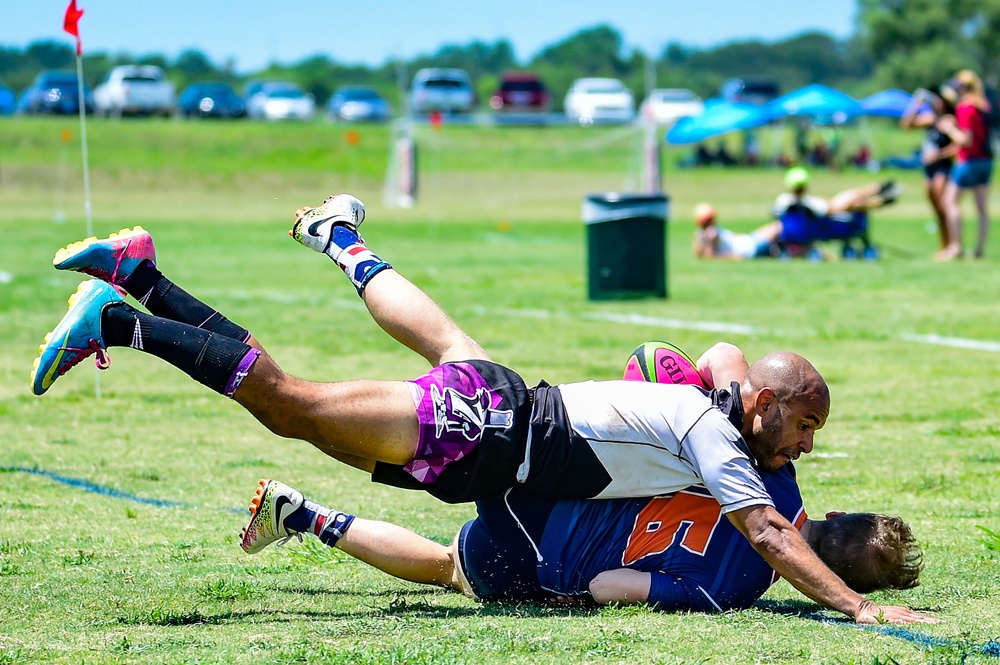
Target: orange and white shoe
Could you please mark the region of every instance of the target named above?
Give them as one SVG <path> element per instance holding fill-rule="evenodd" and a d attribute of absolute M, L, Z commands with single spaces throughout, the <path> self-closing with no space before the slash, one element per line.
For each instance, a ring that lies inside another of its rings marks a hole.
<path fill-rule="evenodd" d="M 278 481 L 261 479 L 249 507 L 252 517 L 241 533 L 241 548 L 248 553 L 253 554 L 260 552 L 276 540 L 281 545 L 296 536 L 302 541 L 302 532 L 287 529 L 284 525 L 285 519 L 303 505 L 304 497 L 300 492 Z"/>

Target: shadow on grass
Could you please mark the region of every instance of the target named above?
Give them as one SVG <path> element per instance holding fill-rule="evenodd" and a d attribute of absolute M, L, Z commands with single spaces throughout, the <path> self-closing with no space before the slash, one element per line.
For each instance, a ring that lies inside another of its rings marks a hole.
<path fill-rule="evenodd" d="M 303 610 L 288 609 L 234 610 L 219 612 L 204 612 L 198 609 L 187 612 L 166 611 L 157 608 L 131 615 L 118 616 L 114 621 L 120 625 L 171 626 L 204 625 L 219 625 L 245 622 L 260 623 L 286 623 L 302 620 L 321 620 L 352 619 L 364 614 L 370 618 L 385 617 L 402 617 L 432 619 L 451 619 L 480 616 L 487 617 L 572 617 L 591 616 L 599 613 L 599 609 L 592 607 L 564 607 L 528 602 L 488 602 L 472 607 L 445 607 L 418 600 L 410 600 L 409 596 L 424 596 L 441 594 L 437 589 L 402 595 L 397 592 L 380 592 L 364 596 L 391 597 L 386 607 L 371 606 L 364 610 L 342 611 Z M 310 589 L 304 591 L 311 594 L 336 593 L 332 591 Z M 293 593 L 302 593 L 300 589 L 287 589 Z"/>
<path fill-rule="evenodd" d="M 473 608 L 458 608 L 466 614 L 479 614 L 485 616 L 550 616 L 563 614 L 567 616 L 577 616 L 595 614 L 599 612 L 599 607 L 583 605 L 571 606 L 550 605 L 540 601 L 486 601 Z M 445 614 L 455 615 L 455 608 L 439 608 L 422 603 L 409 602 L 409 597 L 453 596 L 450 591 L 429 587 L 409 590 L 402 594 L 399 590 L 390 589 L 368 592 L 364 597 L 390 598 L 389 614 L 404 613 L 413 609 L 423 607 L 439 609 Z M 312 587 L 272 585 L 268 587 L 268 591 L 310 596 L 336 596 L 359 595 L 351 590 L 341 590 L 334 587 Z"/>
<path fill-rule="evenodd" d="M 783 601 L 765 600 L 759 600 L 753 604 L 754 608 L 769 612 L 786 616 L 797 616 L 803 618 L 817 620 L 822 620 L 839 621 L 839 618 L 832 618 L 824 614 L 822 608 L 816 604 L 808 601 L 800 600 L 787 600 Z M 845 623 L 848 620 L 844 618 Z"/>

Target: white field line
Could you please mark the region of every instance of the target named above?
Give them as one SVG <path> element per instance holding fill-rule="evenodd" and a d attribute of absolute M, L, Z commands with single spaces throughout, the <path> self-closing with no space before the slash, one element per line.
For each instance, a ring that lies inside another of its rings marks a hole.
<path fill-rule="evenodd" d="M 512 317 L 542 319 L 559 319 L 593 321 L 603 321 L 661 328 L 732 334 L 736 335 L 788 337 L 790 333 L 783 331 L 775 331 L 749 325 L 707 321 L 693 321 L 644 315 L 594 311 L 574 313 L 559 310 L 502 308 L 492 309 L 481 306 L 473 306 L 468 310 L 479 316 Z M 303 305 L 360 311 L 366 311 L 361 299 L 347 299 L 297 296 L 293 294 L 278 292 L 214 291 L 205 294 L 214 299 L 225 298 L 247 301 L 259 300 L 290 305 Z M 977 340 L 931 334 L 926 335 L 903 333 L 892 338 L 900 341 L 996 353 L 1000 353 L 1000 342 Z"/>
<path fill-rule="evenodd" d="M 934 334 L 927 335 L 909 334 L 902 334 L 897 337 L 904 341 L 982 351 L 996 352 L 1000 353 L 1000 342 L 994 342 L 942 336 Z"/>

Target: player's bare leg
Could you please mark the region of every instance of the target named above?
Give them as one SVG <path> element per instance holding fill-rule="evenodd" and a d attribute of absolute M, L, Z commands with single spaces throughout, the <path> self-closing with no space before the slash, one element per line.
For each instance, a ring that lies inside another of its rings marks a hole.
<path fill-rule="evenodd" d="M 356 467 L 371 471 L 375 461 L 404 465 L 412 461 L 419 437 L 416 409 L 408 385 L 404 382 L 360 380 L 331 383 L 318 383 L 301 380 L 286 374 L 268 356 L 259 356 L 232 397 L 269 429 L 280 436 L 308 441 L 324 452 Z"/>
<path fill-rule="evenodd" d="M 430 541 L 405 528 L 386 522 L 362 519 L 309 501 L 297 490 L 275 480 L 261 480 L 250 505 L 251 519 L 241 534 L 241 547 L 250 554 L 258 553 L 273 542 L 285 540 L 300 534 L 312 534 L 329 547 L 335 547 L 358 559 L 395 577 L 417 583 L 451 587 L 458 591 L 463 590 L 454 562 L 454 548 Z"/>
<path fill-rule="evenodd" d="M 332 258 L 351 280 L 375 321 L 392 337 L 423 357 L 433 366 L 449 361 L 489 358 L 481 346 L 464 333 L 440 307 L 423 292 L 367 248 L 357 229 L 365 218 L 364 205 L 353 196 L 341 194 L 328 198 L 319 208 L 299 208 L 290 235 L 300 243 Z"/>
<path fill-rule="evenodd" d="M 373 319 L 392 337 L 426 359 L 432 366 L 451 361 L 475 359 L 490 360 L 489 356 L 476 341 L 470 337 L 428 296 L 395 270 L 386 270 L 370 281 L 362 295 L 364 301 Z"/>
<path fill-rule="evenodd" d="M 371 471 L 374 460 L 403 465 L 412 461 L 419 437 L 416 407 L 406 382 L 356 381 L 337 383 L 312 383 L 286 375 L 265 352 L 243 341 L 199 327 L 142 312 L 128 305 L 110 283 L 92 279 L 83 283 L 71 299 L 69 311 L 42 344 L 32 374 L 33 392 L 41 396 L 57 379 L 94 353 L 102 370 L 110 365 L 109 347 L 126 346 L 159 357 L 215 391 L 235 399 L 267 427 L 281 436 L 303 439 L 350 464 Z"/>

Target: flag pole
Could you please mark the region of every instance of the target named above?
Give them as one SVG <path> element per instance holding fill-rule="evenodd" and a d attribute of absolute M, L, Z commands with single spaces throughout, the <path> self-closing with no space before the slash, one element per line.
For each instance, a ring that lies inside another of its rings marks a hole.
<path fill-rule="evenodd" d="M 86 103 L 84 89 L 82 62 L 82 54 L 78 51 L 76 59 L 78 86 L 79 111 L 81 130 L 82 156 L 85 201 L 86 237 L 93 235 L 92 209 L 89 172 L 88 143 L 86 127 Z"/>
<path fill-rule="evenodd" d="M 83 174 L 85 202 L 84 200 L 86 224 L 86 237 L 90 238 L 93 234 L 92 209 L 89 172 L 88 141 L 86 127 L 86 104 L 82 64 L 82 55 L 78 48 L 76 58 L 78 85 L 79 112 L 81 131 Z M 102 396 L 100 370 L 95 366 L 94 374 L 95 382 L 95 398 L 100 400 Z"/>
<path fill-rule="evenodd" d="M 93 236 L 92 210 L 89 171 L 88 142 L 86 128 L 86 103 L 82 61 L 82 41 L 80 36 L 78 23 L 84 12 L 77 8 L 76 0 L 70 0 L 64 16 L 64 30 L 76 38 L 76 62 L 78 89 L 78 102 L 81 130 L 82 155 L 85 199 L 86 237 Z M 95 368 L 95 398 L 101 399 L 101 385 L 99 368 Z"/>

